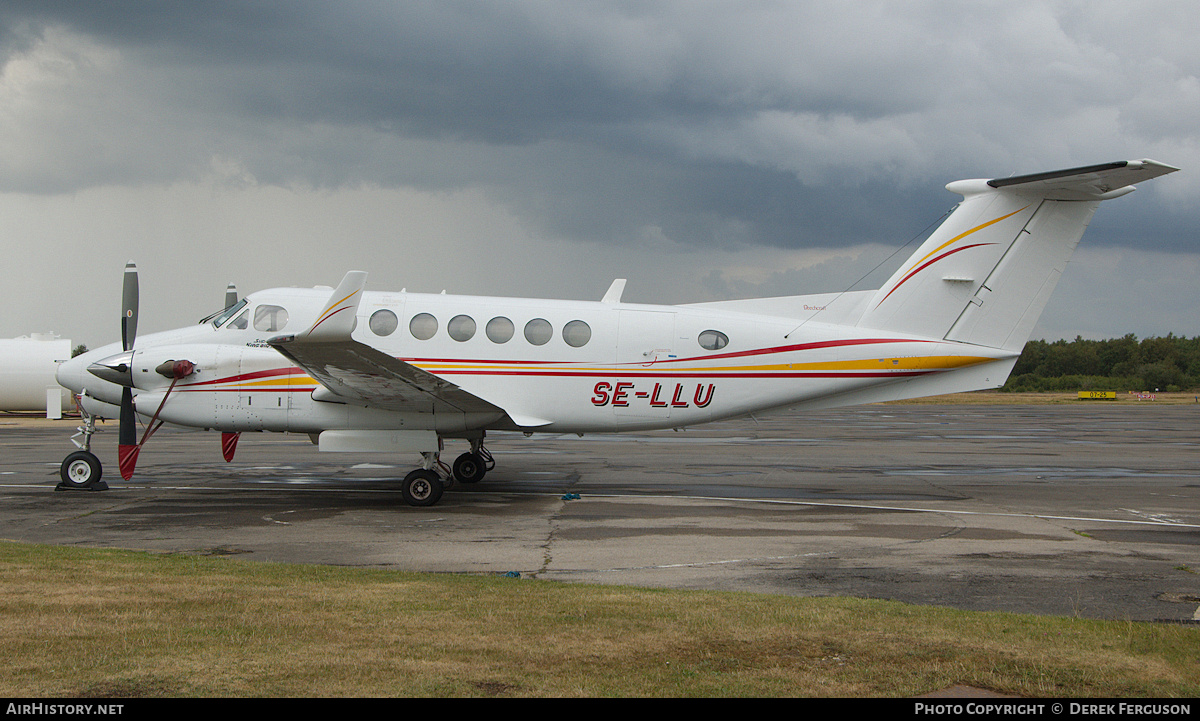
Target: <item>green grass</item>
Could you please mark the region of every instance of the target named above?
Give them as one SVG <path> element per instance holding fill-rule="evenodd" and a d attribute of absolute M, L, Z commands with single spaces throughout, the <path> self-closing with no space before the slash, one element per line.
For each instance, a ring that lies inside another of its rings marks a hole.
<path fill-rule="evenodd" d="M 962 683 L 1022 696 L 1193 697 L 1200 695 L 1200 629 L 1194 627 L 958 611 L 860 599 L 815 598 L 583 585 L 486 576 L 417 574 L 341 567 L 271 564 L 221 558 L 0 543 L 0 694 L 12 697 L 303 696 L 855 696 L 906 697 Z"/>

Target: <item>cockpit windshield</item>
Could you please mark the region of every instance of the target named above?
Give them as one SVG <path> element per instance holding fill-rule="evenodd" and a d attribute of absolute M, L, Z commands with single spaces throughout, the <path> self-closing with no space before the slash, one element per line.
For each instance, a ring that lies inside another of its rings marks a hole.
<path fill-rule="evenodd" d="M 210 315 L 200 320 L 199 325 L 210 321 L 215 328 L 219 328 L 231 318 L 238 314 L 247 304 L 247 299 L 242 299 L 237 303 Z"/>

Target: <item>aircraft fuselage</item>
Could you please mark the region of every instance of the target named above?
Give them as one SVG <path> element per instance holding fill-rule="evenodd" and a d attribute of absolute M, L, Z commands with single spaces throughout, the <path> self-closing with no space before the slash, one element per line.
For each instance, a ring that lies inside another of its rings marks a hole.
<path fill-rule="evenodd" d="M 1014 354 L 979 347 L 821 323 L 768 315 L 712 310 L 701 307 L 520 299 L 409 293 L 363 293 L 352 338 L 430 373 L 509 412 L 491 414 L 389 410 L 323 397 L 321 384 L 266 343 L 272 337 L 310 326 L 330 294 L 328 289 L 272 289 L 247 296 L 244 323 L 232 316 L 219 328 L 210 323 L 140 337 L 131 363 L 137 413 L 177 424 L 227 431 L 284 431 L 315 434 L 329 429 L 430 429 L 447 436 L 492 429 L 587 433 L 688 426 L 918 378 L 1011 359 Z M 64 364 L 58 376 L 65 385 L 105 404 L 119 404 L 121 387 L 85 372 L 88 365 L 121 351 L 119 345 L 97 349 Z M 158 410 L 171 380 L 154 371 L 163 362 L 182 358 L 195 363 L 196 373 L 181 381 Z"/>

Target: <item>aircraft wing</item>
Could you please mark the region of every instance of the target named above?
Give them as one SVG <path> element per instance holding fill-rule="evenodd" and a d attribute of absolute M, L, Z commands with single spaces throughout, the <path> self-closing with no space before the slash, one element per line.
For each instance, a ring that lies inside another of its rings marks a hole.
<path fill-rule="evenodd" d="M 493 413 L 499 416 L 505 414 L 502 409 L 434 375 L 354 340 L 309 342 L 295 335 L 270 339 L 268 343 L 314 377 L 333 397 L 325 396 L 327 400 L 341 400 L 394 411 L 436 413 Z"/>
<path fill-rule="evenodd" d="M 351 338 L 357 309 L 366 279 L 366 272 L 351 271 L 332 294 L 329 302 L 310 328 L 300 334 L 270 338 L 267 343 L 319 381 L 327 392 L 324 400 L 348 402 L 394 411 L 433 413 L 478 413 L 504 415 L 504 410 L 436 376 Z"/>

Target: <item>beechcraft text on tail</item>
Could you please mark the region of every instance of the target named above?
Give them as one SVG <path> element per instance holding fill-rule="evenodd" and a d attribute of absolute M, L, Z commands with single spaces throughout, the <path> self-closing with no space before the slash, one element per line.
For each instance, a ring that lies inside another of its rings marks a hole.
<path fill-rule="evenodd" d="M 60 488 L 104 489 L 101 465 L 90 448 L 97 418 L 119 418 L 119 463 L 123 478 L 132 477 L 140 450 L 163 422 L 218 431 L 225 460 L 232 460 L 241 432 L 266 431 L 308 434 L 322 451 L 411 453 L 422 460 L 400 485 L 406 502 L 432 506 L 449 484 L 478 482 L 495 465 L 484 444 L 488 431 L 597 433 L 681 427 L 782 408 L 824 408 L 998 387 L 1005 382 L 1072 252 L 1101 201 L 1125 195 L 1138 183 L 1177 170 L 1147 159 L 998 179 L 956 181 L 946 187 L 964 200 L 878 290 L 666 306 L 623 303 L 623 279 L 596 302 L 365 291 L 366 272 L 349 271 L 335 289 L 270 289 L 239 299 L 232 290 L 226 307 L 191 327 L 137 336 L 138 284 L 133 263 L 126 267 L 120 341 L 61 363 L 57 378 L 76 395 L 84 421 L 74 441 L 79 448 L 62 463 Z M 440 460 L 447 443 L 464 446 L 451 467 Z"/>

